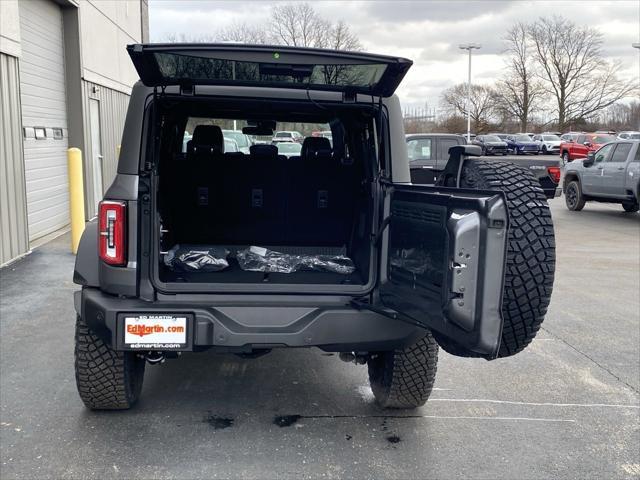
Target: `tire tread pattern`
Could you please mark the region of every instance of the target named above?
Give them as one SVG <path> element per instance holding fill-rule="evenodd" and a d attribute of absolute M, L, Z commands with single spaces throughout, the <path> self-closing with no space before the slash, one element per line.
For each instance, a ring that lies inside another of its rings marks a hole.
<path fill-rule="evenodd" d="M 75 345 L 75 372 L 77 388 L 80 396 L 85 405 L 90 409 L 119 410 L 130 408 L 138 399 L 141 389 L 143 380 L 145 363 L 144 359 L 137 357 L 135 353 L 127 352 L 119 352 L 112 349 L 90 330 L 84 321 L 79 316 L 76 322 Z"/>
<path fill-rule="evenodd" d="M 537 179 L 526 168 L 507 162 L 488 162 L 479 160 L 467 162 L 464 167 L 461 182 L 463 187 L 479 189 L 502 190 L 505 194 L 508 207 L 510 223 L 508 238 L 507 256 L 502 310 L 504 321 L 502 336 L 498 357 L 507 357 L 522 351 L 535 337 L 545 317 L 550 302 L 554 279 L 555 265 L 555 238 L 551 213 L 544 193 Z"/>
<path fill-rule="evenodd" d="M 424 405 L 431 393 L 435 381 L 438 357 L 438 345 L 430 331 L 427 335 L 411 346 L 386 352 L 381 352 L 369 360 L 368 367 L 370 384 L 377 402 L 381 407 L 388 408 L 403 409 L 414 408 Z"/>

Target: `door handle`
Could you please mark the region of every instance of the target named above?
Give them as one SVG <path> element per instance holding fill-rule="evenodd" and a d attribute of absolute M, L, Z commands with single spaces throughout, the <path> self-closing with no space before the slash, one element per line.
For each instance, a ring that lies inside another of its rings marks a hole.
<path fill-rule="evenodd" d="M 624 167 L 618 167 L 617 170 L 624 170 Z"/>

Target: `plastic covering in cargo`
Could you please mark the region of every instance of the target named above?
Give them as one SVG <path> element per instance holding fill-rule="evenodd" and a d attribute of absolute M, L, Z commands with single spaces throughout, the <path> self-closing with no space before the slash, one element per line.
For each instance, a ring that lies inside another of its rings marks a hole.
<path fill-rule="evenodd" d="M 223 247 L 206 245 L 183 245 L 177 244 L 164 255 L 164 264 L 175 270 L 180 271 L 193 272 L 197 271 L 206 272 L 215 272 L 223 270 L 229 266 L 227 259 L 230 251 Z"/>
<path fill-rule="evenodd" d="M 238 251 L 236 255 L 238 263 L 243 270 L 271 273 L 292 273 L 300 271 L 311 270 L 331 272 L 347 275 L 355 272 L 355 265 L 351 259 L 343 255 L 323 255 L 301 254 L 289 254 L 271 250 L 263 247 L 253 246 Z"/>

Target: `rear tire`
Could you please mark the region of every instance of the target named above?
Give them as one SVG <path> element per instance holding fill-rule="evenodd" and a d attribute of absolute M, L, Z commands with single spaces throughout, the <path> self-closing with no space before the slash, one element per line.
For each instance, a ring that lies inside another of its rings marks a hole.
<path fill-rule="evenodd" d="M 404 349 L 382 352 L 373 355 L 368 361 L 368 369 L 370 385 L 377 404 L 383 408 L 408 409 L 419 407 L 425 404 L 432 390 L 436 375 L 438 355 L 438 345 L 429 330 L 426 336 L 411 346 Z"/>
<path fill-rule="evenodd" d="M 634 213 L 632 212 L 637 212 L 640 208 L 640 204 L 637 202 L 624 202 L 623 201 L 622 206 L 625 212 Z"/>
<path fill-rule="evenodd" d="M 569 153 L 565 151 L 562 155 L 562 160 L 564 165 L 568 164 L 570 162 L 570 158 Z"/>
<path fill-rule="evenodd" d="M 583 209 L 585 205 L 586 201 L 582 193 L 580 183 L 576 180 L 572 180 L 568 185 L 566 189 L 565 196 L 565 201 L 567 208 L 571 211 L 579 211 Z"/>
<path fill-rule="evenodd" d="M 145 366 L 145 359 L 137 356 L 136 352 L 117 352 L 105 343 L 90 330 L 82 318 L 78 315 L 76 323 L 75 344 L 75 372 L 77 388 L 80 396 L 85 405 L 92 410 L 121 410 L 130 408 L 138 399 L 142 388 Z"/>
<path fill-rule="evenodd" d="M 504 320 L 502 336 L 498 357 L 507 357 L 522 351 L 535 337 L 544 319 L 550 301 L 554 279 L 555 263 L 555 240 L 552 219 L 546 197 L 537 179 L 525 168 L 507 162 L 494 162 L 473 161 L 465 163 L 462 174 L 461 187 L 476 189 L 502 190 L 506 197 L 509 215 L 509 226 L 502 311 Z M 445 344 L 441 343 L 442 348 L 449 349 Z"/>

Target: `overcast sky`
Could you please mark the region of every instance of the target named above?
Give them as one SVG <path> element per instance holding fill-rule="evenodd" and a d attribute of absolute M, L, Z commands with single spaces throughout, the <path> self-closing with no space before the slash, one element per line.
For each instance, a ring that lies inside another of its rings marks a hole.
<path fill-rule="evenodd" d="M 473 42 L 482 44 L 482 49 L 474 53 L 472 72 L 474 83 L 490 83 L 500 76 L 504 66 L 502 35 L 504 30 L 517 21 L 532 21 L 540 16 L 563 15 L 583 25 L 589 25 L 601 31 L 604 36 L 603 51 L 607 59 L 623 61 L 624 67 L 623 76 L 638 79 L 640 71 L 640 50 L 632 48 L 631 43 L 640 42 L 640 1 L 469 1 L 317 1 L 309 2 L 319 14 L 329 19 L 344 20 L 358 36 L 366 51 L 410 58 L 415 63 L 397 92 L 405 106 L 424 106 L 425 102 L 434 108 L 439 104 L 441 91 L 454 84 L 467 81 L 467 55 L 457 47 L 460 43 Z M 271 6 L 280 2 L 262 1 L 185 1 L 151 0 L 149 5 L 150 15 L 150 33 L 152 41 L 161 41 L 165 35 L 172 33 L 194 35 L 210 34 L 233 23 L 242 22 L 267 26 Z"/>

